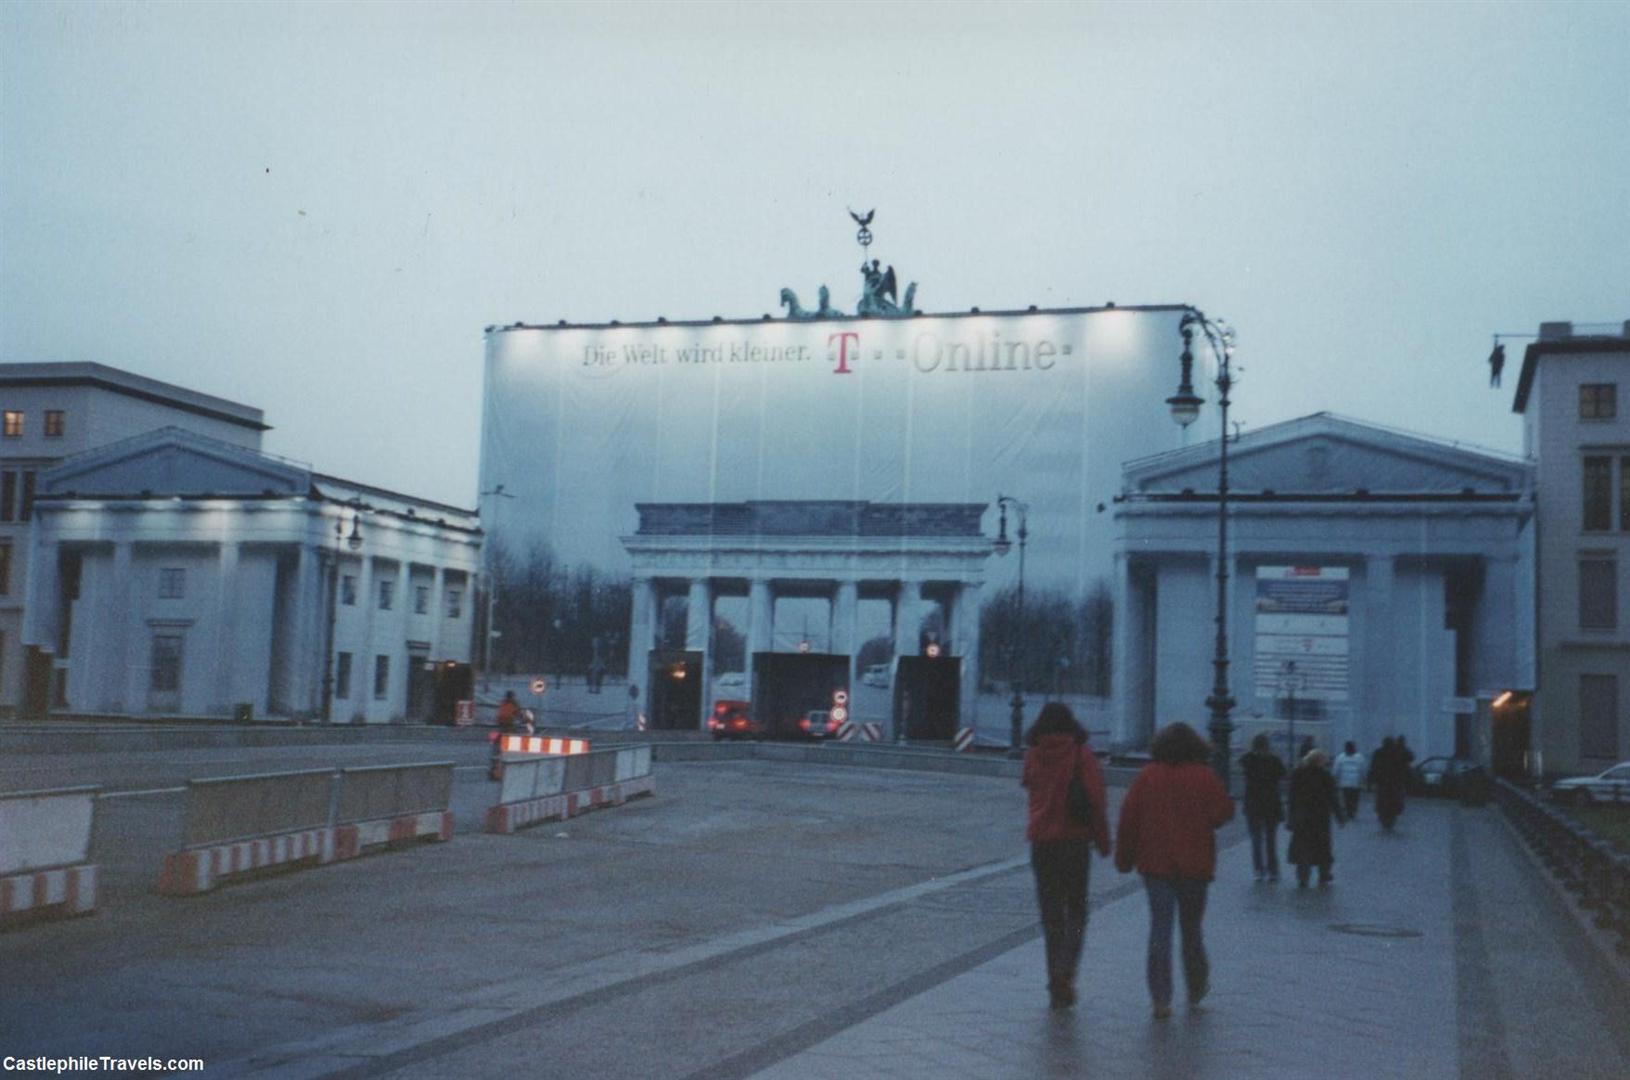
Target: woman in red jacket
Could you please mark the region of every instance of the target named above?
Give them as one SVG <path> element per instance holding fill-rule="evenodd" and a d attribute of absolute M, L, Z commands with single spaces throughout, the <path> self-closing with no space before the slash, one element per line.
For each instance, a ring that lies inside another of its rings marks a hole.
<path fill-rule="evenodd" d="M 1151 919 L 1147 961 L 1147 979 L 1156 1020 L 1171 1016 L 1172 989 L 1171 952 L 1174 907 L 1181 930 L 1183 967 L 1190 1006 L 1198 1005 L 1209 991 L 1209 969 L 1201 928 L 1208 886 L 1215 872 L 1215 830 L 1232 818 L 1235 808 L 1223 785 L 1209 765 L 1210 747 L 1189 725 L 1174 722 L 1157 733 L 1150 748 L 1153 761 L 1138 774 L 1123 800 L 1118 824 L 1116 866 L 1123 874 L 1137 869 L 1144 878 Z"/>
<path fill-rule="evenodd" d="M 1025 739 L 1029 747 L 1024 758 L 1022 782 L 1028 793 L 1027 839 L 1031 844 L 1032 860 L 1044 937 L 1051 1007 L 1067 1007 L 1075 1002 L 1074 981 L 1082 946 L 1087 915 L 1087 892 L 1092 844 L 1106 857 L 1111 851 L 1102 772 L 1087 743 L 1087 735 L 1066 704 L 1051 701 L 1044 705 Z M 1070 812 L 1069 788 L 1077 776 L 1090 806 L 1085 822 Z"/>

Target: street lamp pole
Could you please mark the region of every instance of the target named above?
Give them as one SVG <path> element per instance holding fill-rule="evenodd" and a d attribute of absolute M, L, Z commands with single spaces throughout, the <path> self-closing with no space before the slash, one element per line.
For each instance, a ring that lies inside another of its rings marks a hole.
<path fill-rule="evenodd" d="M 340 556 L 342 544 L 354 552 L 360 549 L 363 542 L 359 517 L 360 503 L 358 509 L 353 511 L 349 535 L 344 534 L 343 519 L 336 519 L 333 531 L 333 547 L 329 557 L 329 575 L 326 606 L 327 623 L 320 706 L 320 716 L 323 723 L 331 723 L 334 686 L 334 667 Z"/>
<path fill-rule="evenodd" d="M 1183 341 L 1180 382 L 1177 394 L 1166 400 L 1175 421 L 1185 428 L 1197 418 L 1203 401 L 1194 392 L 1192 382 L 1192 340 L 1196 331 L 1202 334 L 1218 365 L 1215 378 L 1221 421 L 1221 437 L 1219 443 L 1217 590 L 1213 689 L 1206 700 L 1211 716 L 1208 726 L 1213 746 L 1213 765 L 1226 790 L 1229 786 L 1231 755 L 1229 743 L 1234 726 L 1229 715 L 1235 703 L 1230 694 L 1228 682 L 1227 598 L 1228 564 L 1227 532 L 1228 506 L 1229 395 L 1234 383 L 1231 361 L 1235 340 L 1234 330 L 1221 320 L 1213 321 L 1197 309 L 1188 308 L 1178 325 Z"/>
<path fill-rule="evenodd" d="M 992 546 L 998 556 L 1005 556 L 1013 546 L 1007 535 L 1007 514 L 1010 506 L 1016 512 L 1018 519 L 1017 537 L 1019 554 L 1017 591 L 1016 644 L 1012 651 L 1015 663 L 1012 681 L 1009 757 L 1015 758 L 1023 756 L 1022 739 L 1023 717 L 1025 705 L 1022 686 L 1026 659 L 1025 642 L 1025 551 L 1028 534 L 1027 523 L 1028 505 L 1012 497 L 999 494 L 996 502 L 1000 510 L 999 533 Z"/>
<path fill-rule="evenodd" d="M 490 687 L 490 676 L 493 665 L 494 642 L 500 635 L 495 626 L 496 594 L 498 586 L 498 578 L 489 534 L 483 548 L 487 580 L 485 603 L 486 611 L 484 640 L 482 654 L 482 683 L 484 691 Z M 480 492 L 479 499 L 490 497 L 508 499 L 516 497 L 505 490 L 505 484 L 499 483 L 492 489 Z M 496 529 L 497 508 L 495 504 L 492 513 L 492 528 Z"/>

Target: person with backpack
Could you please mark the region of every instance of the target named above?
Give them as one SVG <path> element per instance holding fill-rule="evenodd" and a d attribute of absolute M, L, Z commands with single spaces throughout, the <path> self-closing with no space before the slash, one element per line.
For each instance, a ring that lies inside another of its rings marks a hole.
<path fill-rule="evenodd" d="M 1050 1007 L 1057 1009 L 1075 1004 L 1074 986 L 1087 922 L 1087 894 L 1092 846 L 1107 858 L 1111 851 L 1103 773 L 1087 742 L 1087 734 L 1066 704 L 1057 701 L 1045 703 L 1027 734 L 1021 781 L 1029 797 L 1026 836 L 1031 846 L 1031 858 L 1044 937 Z"/>
<path fill-rule="evenodd" d="M 1202 926 L 1208 887 L 1215 874 L 1216 854 L 1215 831 L 1234 816 L 1234 804 L 1210 763 L 1211 747 L 1192 727 L 1179 721 L 1158 731 L 1149 749 L 1153 760 L 1138 773 L 1122 802 L 1115 846 L 1117 868 L 1124 874 L 1136 869 L 1143 879 L 1151 913 L 1146 972 L 1155 1020 L 1170 1018 L 1173 984 L 1171 959 L 1174 911 L 1181 930 L 1183 966 L 1190 1008 L 1197 1007 L 1210 991 L 1209 963 L 1203 941 Z"/>

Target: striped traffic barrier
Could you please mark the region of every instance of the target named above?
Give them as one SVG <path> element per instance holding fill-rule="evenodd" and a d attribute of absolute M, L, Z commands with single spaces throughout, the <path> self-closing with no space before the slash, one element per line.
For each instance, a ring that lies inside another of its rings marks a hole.
<path fill-rule="evenodd" d="M 861 725 L 862 732 L 866 742 L 878 742 L 882 741 L 882 725 L 877 722 L 866 722 Z"/>
<path fill-rule="evenodd" d="M 83 916 L 96 908 L 98 866 L 88 861 L 99 786 L 75 787 L 0 794 L 0 917 L 43 911 Z"/>
<path fill-rule="evenodd" d="M 557 755 L 567 755 L 587 753 L 589 749 L 589 740 L 554 737 L 515 735 L 501 735 L 499 741 L 499 749 L 501 753 L 515 753 Z"/>
<path fill-rule="evenodd" d="M 974 732 L 972 728 L 962 728 L 957 731 L 953 741 L 954 749 L 958 753 L 967 751 L 972 745 L 974 737 Z"/>
<path fill-rule="evenodd" d="M 839 741 L 852 741 L 854 737 L 856 728 L 855 723 L 846 721 L 839 725 L 835 733 L 835 738 Z"/>

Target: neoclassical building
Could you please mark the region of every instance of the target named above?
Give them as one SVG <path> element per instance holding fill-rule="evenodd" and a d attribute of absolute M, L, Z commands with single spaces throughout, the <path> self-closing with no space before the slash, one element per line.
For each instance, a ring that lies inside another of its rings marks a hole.
<path fill-rule="evenodd" d="M 86 451 L 42 473 L 34 496 L 31 573 L 23 637 L 29 655 L 25 697 L 35 714 L 50 708 L 84 714 L 224 716 L 247 711 L 254 716 L 369 722 L 433 719 L 445 704 L 445 674 L 469 664 L 482 534 L 475 513 L 319 474 L 302 464 L 172 426 Z"/>
<path fill-rule="evenodd" d="M 1237 751 L 1257 731 L 1271 734 L 1281 750 L 1292 718 L 1298 743 L 1309 734 L 1327 748 L 1352 738 L 1368 753 L 1387 735 L 1406 735 L 1417 755 L 1488 755 L 1485 699 L 1533 687 L 1533 473 L 1525 461 L 1321 413 L 1247 433 L 1231 443 L 1227 623 Z M 1204 728 L 1213 674 L 1216 596 L 1218 444 L 1213 442 L 1126 463 L 1116 507 L 1116 742 L 1144 746 L 1155 727 L 1179 719 Z"/>

